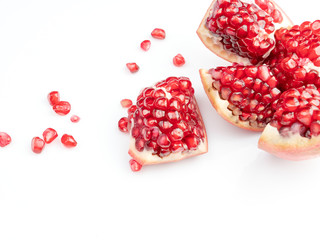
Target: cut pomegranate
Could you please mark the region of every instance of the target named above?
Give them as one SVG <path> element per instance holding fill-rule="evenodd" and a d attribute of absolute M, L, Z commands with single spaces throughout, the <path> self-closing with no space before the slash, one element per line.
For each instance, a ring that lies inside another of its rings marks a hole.
<path fill-rule="evenodd" d="M 38 137 L 34 137 L 31 142 L 31 148 L 34 153 L 40 154 L 42 151 L 45 145 L 45 144 L 44 140 Z"/>
<path fill-rule="evenodd" d="M 11 142 L 11 138 L 8 134 L 4 132 L 0 132 L 0 147 L 4 147 L 10 144 Z"/>
<path fill-rule="evenodd" d="M 72 121 L 70 122 L 77 123 L 80 121 L 80 117 L 76 115 L 72 115 L 70 119 Z"/>
<path fill-rule="evenodd" d="M 60 95 L 58 91 L 53 91 L 49 93 L 47 97 L 49 102 L 51 106 L 53 106 L 59 102 L 60 100 Z"/>
<path fill-rule="evenodd" d="M 61 101 L 59 102 L 53 106 L 53 110 L 58 114 L 63 116 L 68 114 L 71 110 L 71 106 L 69 102 L 65 101 Z"/>
<path fill-rule="evenodd" d="M 165 39 L 166 35 L 165 31 L 164 30 L 159 28 L 155 28 L 151 33 L 152 37 L 158 39 Z"/>
<path fill-rule="evenodd" d="M 248 65 L 252 64 L 256 64 L 263 61 L 268 56 L 275 46 L 274 35 L 275 29 L 280 26 L 287 27 L 292 25 L 291 21 L 277 5 L 271 0 L 239 1 L 241 0 L 214 0 L 205 15 L 197 31 L 197 33 L 204 45 L 214 53 L 227 61 L 240 63 Z"/>
<path fill-rule="evenodd" d="M 141 170 L 142 166 L 141 164 L 133 159 L 132 158 L 129 162 L 131 169 L 133 172 L 136 172 Z"/>
<path fill-rule="evenodd" d="M 132 101 L 129 99 L 122 99 L 124 100 L 120 100 L 122 101 L 120 102 L 122 107 L 124 108 L 128 108 L 132 106 Z"/>
<path fill-rule="evenodd" d="M 127 63 L 126 65 L 130 72 L 133 73 L 137 72 L 140 68 L 139 67 L 136 63 L 132 62 L 134 63 Z"/>
<path fill-rule="evenodd" d="M 207 138 L 204 125 L 194 94 L 194 90 L 189 79 L 185 77 L 175 78 L 177 77 L 169 77 L 169 78 L 143 90 L 138 97 L 136 105 L 131 106 L 128 110 L 128 118 L 122 118 L 119 122 L 119 126 L 120 130 L 130 130 L 130 142 L 129 153 L 135 161 L 141 165 L 162 163 L 180 160 L 189 157 L 205 153 L 207 152 Z M 127 128 L 130 124 L 132 127 Z"/>
<path fill-rule="evenodd" d="M 185 64 L 185 60 L 184 58 L 181 54 L 177 54 L 173 59 L 173 64 L 178 67 L 180 67 L 184 65 Z"/>
<path fill-rule="evenodd" d="M 47 128 L 43 133 L 43 138 L 45 143 L 49 144 L 50 143 L 55 139 L 56 139 L 58 135 L 56 131 L 57 130 L 55 130 L 51 128 Z"/>
<path fill-rule="evenodd" d="M 149 40 L 143 40 L 145 41 L 141 42 L 140 46 L 142 50 L 147 51 L 150 49 L 151 45 L 151 41 Z"/>
<path fill-rule="evenodd" d="M 77 146 L 77 142 L 76 141 L 72 135 L 65 134 L 61 137 L 61 141 L 63 145 L 69 148 L 71 148 Z"/>
<path fill-rule="evenodd" d="M 262 65 L 258 67 L 254 66 L 243 66 L 235 64 L 233 67 L 219 67 L 215 69 L 207 70 L 200 70 L 200 74 L 205 91 L 213 106 L 222 117 L 231 123 L 242 128 L 255 131 L 262 131 L 266 125 L 270 122 L 274 112 L 271 104 L 278 99 L 281 93 L 279 89 L 276 88 L 278 82 L 266 65 Z"/>

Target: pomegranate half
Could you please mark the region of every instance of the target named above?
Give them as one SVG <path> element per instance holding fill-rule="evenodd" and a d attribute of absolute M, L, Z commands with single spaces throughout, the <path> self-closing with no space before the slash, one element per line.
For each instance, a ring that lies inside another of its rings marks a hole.
<path fill-rule="evenodd" d="M 213 0 L 198 28 L 197 33 L 204 45 L 210 50 L 218 56 L 230 62 L 235 62 L 248 65 L 260 63 L 266 59 L 275 46 L 274 34 L 275 30 L 281 27 L 287 27 L 292 26 L 292 22 L 273 0 L 268 0 Z"/>
<path fill-rule="evenodd" d="M 136 105 L 132 105 L 128 110 L 128 118 L 127 129 L 129 129 L 130 138 L 129 153 L 133 159 L 142 165 L 155 164 L 176 161 L 201 154 L 206 153 L 208 149 L 206 131 L 198 105 L 194 95 L 194 90 L 190 80 L 185 77 L 170 77 L 165 80 L 157 83 L 154 86 L 143 89 L 137 99 Z"/>

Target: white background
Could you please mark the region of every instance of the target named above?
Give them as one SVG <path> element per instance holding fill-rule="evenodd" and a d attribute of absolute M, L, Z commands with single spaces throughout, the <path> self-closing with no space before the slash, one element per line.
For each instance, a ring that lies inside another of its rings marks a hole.
<path fill-rule="evenodd" d="M 290 162 L 276 158 L 257 149 L 258 134 L 245 131 L 232 126 L 219 117 L 211 106 L 202 88 L 198 72 L 199 67 L 208 68 L 227 64 L 206 49 L 195 34 L 197 27 L 210 4 L 209 0 L 194 1 L 176 0 L 164 0 L 160 1 L 136 0 L 111 1 L 107 0 L 57 0 L 53 1 L 35 0 L 0 0 L 0 131 L 8 132 L 12 137 L 12 144 L 0 150 L 0 240 L 30 239 L 34 240 L 127 239 L 151 240 L 204 239 L 244 239 L 248 240 L 279 239 L 319 239 L 320 191 L 320 159 L 298 162 Z M 117 131 L 117 120 L 127 112 L 120 106 L 119 101 L 124 98 L 134 99 L 142 88 L 173 75 L 191 77 L 207 129 L 209 144 L 209 153 L 176 163 L 146 167 L 137 173 L 131 172 L 128 163 L 128 136 Z M 65 149 L 58 140 L 47 146 L 39 156 L 30 151 L 30 142 L 33 136 L 40 136 L 47 127 L 54 127 L 60 135 L 64 133 L 73 134 L 79 145 L 73 149 Z M 277 0 L 279 4 L 296 23 L 319 18 L 320 3 L 312 0 L 297 1 Z M 70 116 L 62 117 L 55 114 L 47 103 L 46 94 L 53 90 L 60 91 L 62 99 L 71 101 L 73 113 L 81 116 L 81 121 L 75 124 L 70 122 Z M 150 39 L 150 33 L 154 27 L 165 28 L 168 37 L 163 41 L 153 39 L 150 52 L 144 52 L 138 48 L 141 40 Z M 183 68 L 177 68 L 172 65 L 172 57 L 178 53 L 184 54 L 187 62 Z M 135 61 L 142 67 L 134 76 L 125 67 L 125 63 Z"/>

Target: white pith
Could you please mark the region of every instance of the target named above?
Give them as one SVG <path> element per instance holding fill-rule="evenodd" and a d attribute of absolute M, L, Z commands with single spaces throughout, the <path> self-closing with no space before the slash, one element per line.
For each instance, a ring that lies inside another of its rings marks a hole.
<path fill-rule="evenodd" d="M 258 145 L 259 148 L 268 152 L 280 158 L 284 159 L 297 161 L 302 160 L 306 160 L 320 155 L 320 136 L 316 137 L 313 137 L 310 139 L 300 136 L 300 134 L 296 133 L 288 137 L 282 137 L 276 127 L 272 127 L 269 123 L 264 130 L 259 140 Z"/>
<path fill-rule="evenodd" d="M 228 108 L 229 103 L 228 100 L 225 100 L 221 99 L 218 91 L 212 87 L 212 84 L 213 80 L 211 75 L 208 71 L 204 69 L 200 69 L 200 74 L 203 86 L 205 91 L 213 106 L 219 114 L 221 116 L 226 120 L 231 123 L 241 128 L 242 128 L 254 131 L 262 131 L 263 129 L 256 127 L 254 127 L 250 126 L 249 122 L 240 120 L 238 116 L 234 116 L 230 110 Z"/>
<path fill-rule="evenodd" d="M 246 65 L 252 65 L 249 59 L 240 56 L 224 49 L 223 45 L 220 41 L 221 37 L 214 36 L 206 26 L 206 20 L 211 14 L 213 10 L 214 5 L 218 0 L 213 0 L 204 17 L 197 31 L 198 36 L 207 48 L 220 57 L 230 62 L 235 62 L 240 63 Z M 282 23 L 274 24 L 276 29 L 278 29 L 282 27 L 286 28 L 292 26 L 292 22 L 285 14 L 282 10 L 274 1 L 270 0 L 281 13 L 283 17 Z M 267 57 L 273 49 L 270 49 L 263 57 Z M 253 3 L 253 0 L 241 0 L 244 2 L 249 3 Z M 271 34 L 268 36 L 274 40 L 274 34 Z"/>

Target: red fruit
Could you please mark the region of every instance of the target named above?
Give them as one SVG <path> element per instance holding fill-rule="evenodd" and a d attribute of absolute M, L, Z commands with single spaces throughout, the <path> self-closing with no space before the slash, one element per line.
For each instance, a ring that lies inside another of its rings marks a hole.
<path fill-rule="evenodd" d="M 72 135 L 65 134 L 61 137 L 61 141 L 63 145 L 69 148 L 71 148 L 77 146 L 77 142 L 76 141 Z"/>
<path fill-rule="evenodd" d="M 122 99 L 124 100 L 120 100 L 122 101 L 120 102 L 122 107 L 124 108 L 128 108 L 132 106 L 132 101 L 129 99 Z"/>
<path fill-rule="evenodd" d="M 63 116 L 68 114 L 71 110 L 71 106 L 69 102 L 65 101 L 61 101 L 59 102 L 53 106 L 53 110 L 58 114 Z"/>
<path fill-rule="evenodd" d="M 60 96 L 58 91 L 53 91 L 49 93 L 47 97 L 49 102 L 51 106 L 53 106 L 59 102 L 60 100 Z"/>
<path fill-rule="evenodd" d="M 80 121 L 80 117 L 76 115 L 72 115 L 70 119 L 72 121 L 70 122 L 76 123 Z"/>
<path fill-rule="evenodd" d="M 126 117 L 121 118 L 118 122 L 118 126 L 120 131 L 123 132 L 129 132 L 129 119 Z"/>
<path fill-rule="evenodd" d="M 0 132 L 0 147 L 4 147 L 10 144 L 11 142 L 11 138 L 8 134 L 4 132 Z"/>
<path fill-rule="evenodd" d="M 276 4 L 271 0 L 256 0 L 255 3 L 247 3 L 247 1 L 233 0 L 213 0 L 198 29 L 197 33 L 201 40 L 207 48 L 217 55 L 228 61 L 247 64 L 256 64 L 263 61 L 269 55 L 271 50 L 276 46 L 273 37 L 275 31 L 276 23 L 284 27 L 291 26 L 292 22 Z"/>
<path fill-rule="evenodd" d="M 173 59 L 173 64 L 178 67 L 180 67 L 184 65 L 185 64 L 185 60 L 184 58 L 181 54 L 177 54 Z"/>
<path fill-rule="evenodd" d="M 132 158 L 129 162 L 131 169 L 133 172 L 136 172 L 141 170 L 142 166 L 141 164 L 133 159 Z"/>
<path fill-rule="evenodd" d="M 129 149 L 129 153 L 135 161 L 141 165 L 162 163 L 176 161 L 207 152 L 207 139 L 204 125 L 194 94 L 191 82 L 188 78 L 184 77 L 177 78 L 171 77 L 163 81 L 156 83 L 154 86 L 143 89 L 137 99 L 137 103 L 129 108 L 128 113 L 128 118 L 124 118 L 120 119 L 119 124 L 121 129 L 129 130 L 128 125 L 132 124 L 130 131 L 131 140 Z"/>
<path fill-rule="evenodd" d="M 45 145 L 45 144 L 44 140 L 38 137 L 34 137 L 31 142 L 31 148 L 34 153 L 40 154 L 42 151 Z"/>
<path fill-rule="evenodd" d="M 150 49 L 151 45 L 151 41 L 149 40 L 143 40 L 145 41 L 141 42 L 140 46 L 142 50 L 147 51 Z"/>
<path fill-rule="evenodd" d="M 130 72 L 133 73 L 137 72 L 139 70 L 139 66 L 135 63 L 127 63 L 126 65 Z"/>
<path fill-rule="evenodd" d="M 254 66 L 248 66 L 234 65 L 231 67 L 219 67 L 215 69 L 207 70 L 200 70 L 200 74 L 205 91 L 213 106 L 222 117 L 231 123 L 242 128 L 255 131 L 263 131 L 264 127 L 269 123 L 273 115 L 274 111 L 271 104 L 276 101 L 280 96 L 281 92 L 276 87 L 278 83 L 277 80 L 266 65 L 262 65 L 258 67 Z"/>
<path fill-rule="evenodd" d="M 165 39 L 166 35 L 165 31 L 164 30 L 159 28 L 155 28 L 151 33 L 152 37 L 158 39 Z"/>
<path fill-rule="evenodd" d="M 47 128 L 43 133 L 43 138 L 45 143 L 49 144 L 50 143 L 55 139 L 56 139 L 58 135 L 56 131 L 57 130 L 55 130 L 51 128 Z"/>

